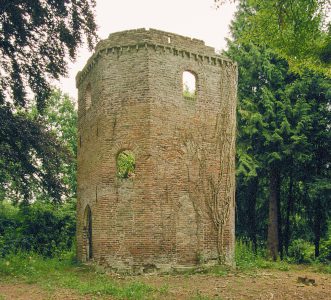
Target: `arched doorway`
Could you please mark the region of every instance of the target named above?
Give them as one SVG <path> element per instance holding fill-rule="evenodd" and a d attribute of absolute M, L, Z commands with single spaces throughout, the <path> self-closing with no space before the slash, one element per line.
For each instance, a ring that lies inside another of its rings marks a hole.
<path fill-rule="evenodd" d="M 85 209 L 84 216 L 84 239 L 85 249 L 86 261 L 92 259 L 93 255 L 92 248 L 93 250 L 92 243 L 92 213 L 89 205 L 87 205 Z"/>

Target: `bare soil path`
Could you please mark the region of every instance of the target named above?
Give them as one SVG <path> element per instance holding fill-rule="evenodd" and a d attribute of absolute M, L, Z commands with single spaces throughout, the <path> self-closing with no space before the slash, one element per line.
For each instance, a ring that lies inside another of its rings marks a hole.
<path fill-rule="evenodd" d="M 229 274 L 226 276 L 202 275 L 180 276 L 173 276 L 159 277 L 153 276 L 149 278 L 145 278 L 141 281 L 153 286 L 160 287 L 166 283 L 168 287 L 168 293 L 165 297 L 159 299 L 205 299 L 201 296 L 207 296 L 212 299 L 262 299 L 292 299 L 306 299 L 331 300 L 331 276 L 327 274 L 320 274 L 304 271 L 292 271 L 260 270 L 253 274 Z M 298 282 L 298 277 L 305 277 L 315 280 L 315 284 Z"/>
<path fill-rule="evenodd" d="M 70 290 L 62 289 L 55 291 L 48 291 L 34 284 L 20 283 L 0 283 L 0 300 L 56 300 L 77 300 L 94 299 L 93 296 L 83 296 L 76 293 Z"/>

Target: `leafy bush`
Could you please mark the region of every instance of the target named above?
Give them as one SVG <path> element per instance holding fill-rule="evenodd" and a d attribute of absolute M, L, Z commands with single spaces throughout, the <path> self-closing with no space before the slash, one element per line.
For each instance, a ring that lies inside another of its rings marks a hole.
<path fill-rule="evenodd" d="M 73 203 L 69 203 L 61 206 L 57 206 L 48 203 L 36 202 L 27 206 L 17 207 L 7 202 L 2 202 L 0 205 L 0 256 L 4 256 L 12 252 L 16 253 L 19 251 L 33 251 L 46 257 L 53 257 L 64 251 L 72 248 L 75 232 L 75 211 Z"/>
<path fill-rule="evenodd" d="M 288 251 L 289 257 L 287 258 L 291 261 L 289 262 L 302 263 L 308 263 L 313 261 L 314 257 L 314 246 L 310 243 L 307 241 L 301 239 L 297 239 L 297 240 L 292 241 L 289 247 Z"/>
<path fill-rule="evenodd" d="M 320 253 L 319 260 L 324 263 L 330 263 L 331 261 L 331 221 L 328 226 L 328 233 L 326 239 L 324 239 L 321 241 L 320 248 Z"/>

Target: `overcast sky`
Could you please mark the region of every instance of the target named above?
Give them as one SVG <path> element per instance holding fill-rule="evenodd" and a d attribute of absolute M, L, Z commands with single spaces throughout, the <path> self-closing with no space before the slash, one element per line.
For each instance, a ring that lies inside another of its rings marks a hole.
<path fill-rule="evenodd" d="M 217 51 L 226 47 L 225 37 L 229 37 L 229 25 L 235 11 L 235 4 L 227 4 L 218 9 L 215 8 L 213 0 L 106 0 L 97 0 L 96 15 L 96 20 L 99 27 L 98 33 L 101 39 L 107 38 L 110 33 L 131 29 L 142 28 L 153 28 L 175 33 L 204 40 L 207 45 L 215 47 Z M 78 71 L 83 68 L 87 60 L 92 54 L 86 49 L 80 49 L 79 54 L 75 63 L 69 65 L 69 78 L 63 78 L 58 86 L 72 97 L 77 99 L 77 93 L 75 85 L 75 77 Z"/>

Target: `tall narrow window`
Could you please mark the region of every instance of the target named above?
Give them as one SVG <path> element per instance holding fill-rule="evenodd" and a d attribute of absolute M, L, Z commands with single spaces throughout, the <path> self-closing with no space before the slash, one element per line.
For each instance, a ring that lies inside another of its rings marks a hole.
<path fill-rule="evenodd" d="M 135 157 L 132 151 L 128 150 L 124 150 L 119 153 L 117 157 L 117 163 L 116 161 L 117 167 L 117 177 L 123 179 L 125 179 L 134 178 L 135 174 Z"/>
<path fill-rule="evenodd" d="M 91 106 L 91 100 L 92 102 L 91 95 L 91 86 L 92 85 L 88 84 L 85 91 L 85 107 L 87 111 Z"/>
<path fill-rule="evenodd" d="M 183 81 L 183 95 L 185 99 L 194 100 L 196 97 L 196 75 L 193 73 L 189 71 L 185 71 L 184 70 L 182 79 Z"/>

